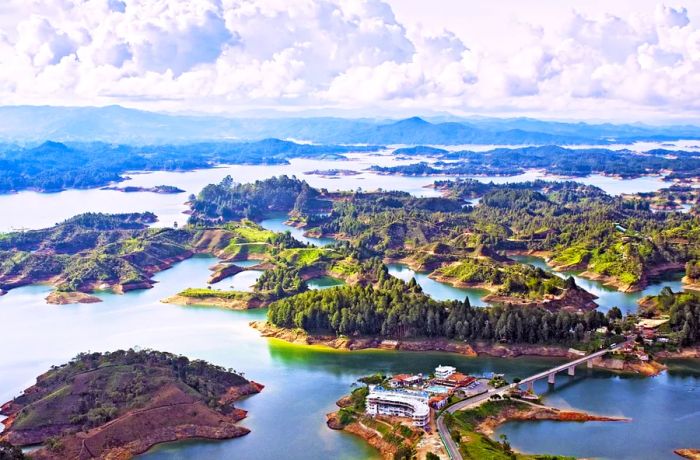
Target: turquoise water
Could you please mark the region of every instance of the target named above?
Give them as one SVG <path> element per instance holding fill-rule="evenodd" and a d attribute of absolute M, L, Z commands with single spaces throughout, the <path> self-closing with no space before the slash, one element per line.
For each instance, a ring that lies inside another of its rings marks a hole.
<path fill-rule="evenodd" d="M 328 276 L 320 277 L 308 280 L 307 283 L 309 289 L 326 289 L 330 287 L 341 286 L 345 284 L 343 280 L 338 279 Z"/>
<path fill-rule="evenodd" d="M 335 240 L 331 238 L 313 238 L 304 236 L 304 230 L 288 225 L 283 224 L 289 218 L 285 215 L 282 215 L 266 219 L 260 222 L 260 225 L 264 228 L 276 232 L 284 232 L 289 231 L 294 238 L 304 243 L 311 244 L 322 247 L 333 243 Z"/>
<path fill-rule="evenodd" d="M 522 452 L 556 454 L 590 458 L 637 460 L 677 459 L 674 449 L 698 446 L 700 427 L 700 361 L 669 362 L 670 370 L 654 378 L 622 377 L 578 370 L 582 375 L 573 378 L 558 376 L 556 385 L 549 390 L 545 382 L 535 390 L 544 392 L 546 404 L 586 410 L 598 414 L 631 417 L 631 422 L 603 422 L 569 423 L 548 421 L 507 423 L 497 430 L 495 437 L 505 433 L 514 448 Z"/>
<path fill-rule="evenodd" d="M 672 273 L 650 283 L 644 290 L 636 292 L 628 293 L 618 291 L 611 287 L 606 286 L 599 282 L 580 277 L 575 272 L 557 272 L 547 265 L 543 258 L 532 256 L 517 256 L 511 256 L 512 259 L 522 263 L 527 263 L 563 277 L 573 276 L 578 286 L 597 296 L 596 302 L 599 306 L 599 310 L 606 312 L 615 305 L 622 310 L 623 314 L 635 312 L 638 306 L 637 302 L 646 295 L 656 295 L 665 287 L 670 287 L 675 293 L 683 289 L 683 285 L 681 281 L 683 274 L 682 272 Z"/>
<path fill-rule="evenodd" d="M 242 260 L 240 261 L 234 261 L 233 264 L 244 268 L 248 268 L 257 265 L 261 263 L 261 261 L 257 260 Z"/>
<path fill-rule="evenodd" d="M 472 306 L 484 306 L 488 305 L 480 298 L 488 294 L 488 291 L 483 289 L 473 289 L 457 288 L 445 283 L 438 282 L 428 277 L 427 274 L 416 272 L 404 264 L 387 264 L 388 270 L 391 275 L 409 282 L 409 280 L 414 277 L 425 293 L 437 300 L 457 300 L 462 301 L 468 296 Z"/>
<path fill-rule="evenodd" d="M 355 378 L 373 373 L 419 372 L 428 373 L 439 364 L 456 366 L 463 372 L 475 374 L 502 372 L 509 378 L 520 377 L 544 370 L 562 361 L 550 359 L 525 359 L 471 358 L 439 353 L 407 353 L 382 351 L 344 352 L 297 346 L 262 338 L 247 323 L 265 318 L 265 311 L 233 311 L 202 307 L 184 307 L 160 303 L 161 299 L 177 293 L 185 286 L 204 287 L 215 259 L 202 257 L 187 260 L 157 275 L 155 288 L 118 295 L 102 293 L 103 303 L 59 306 L 45 304 L 44 298 L 51 290 L 46 286 L 31 286 L 13 290 L 0 299 L 1 336 L 6 345 L 0 351 L 0 401 L 8 400 L 33 383 L 35 377 L 54 364 L 63 363 L 81 351 L 103 351 L 136 346 L 169 351 L 203 359 L 244 372 L 245 376 L 267 385 L 263 392 L 238 404 L 251 412 L 243 424 L 252 430 L 250 435 L 229 441 L 175 443 L 158 447 L 142 457 L 160 459 L 225 459 L 232 458 L 289 459 L 373 459 L 377 454 L 359 440 L 349 435 L 330 430 L 325 425 L 325 414 L 335 409 L 334 402 L 349 390 Z M 640 417 L 615 427 L 615 435 L 624 439 L 626 435 L 640 444 L 634 447 L 658 458 L 667 456 L 667 445 L 688 446 L 696 441 L 696 431 L 679 429 L 677 420 L 697 429 L 697 388 L 700 383 L 700 370 L 686 363 L 687 369 L 651 379 L 620 378 L 606 372 L 593 372 L 592 377 L 567 386 L 564 378 L 546 398 L 546 402 L 584 408 L 600 409 L 601 413 L 632 413 L 649 398 L 659 395 L 658 404 L 649 419 Z M 556 445 L 565 453 L 573 452 L 580 436 L 589 429 L 586 424 L 557 424 Z M 508 435 L 518 448 L 537 447 L 530 437 L 514 433 Z M 618 458 L 625 450 L 618 442 L 605 449 L 606 456 Z M 548 449 L 552 441 L 542 428 L 539 440 Z M 592 454 L 601 449 L 601 444 L 591 443 L 585 447 Z M 641 429 L 654 432 L 656 437 L 635 434 Z M 596 406 L 601 399 L 610 406 Z"/>
<path fill-rule="evenodd" d="M 253 431 L 247 437 L 221 442 L 190 441 L 159 446 L 142 457 L 157 459 L 375 459 L 378 454 L 357 438 L 325 427 L 325 414 L 335 409 L 334 403 L 358 377 L 374 373 L 431 372 L 438 364 L 453 365 L 468 374 L 505 373 L 508 379 L 534 374 L 562 361 L 542 358 L 471 358 L 439 353 L 410 353 L 379 351 L 345 352 L 296 346 L 260 337 L 247 323 L 265 318 L 265 310 L 239 312 L 205 307 L 182 307 L 159 302 L 187 287 L 205 287 L 216 259 L 197 256 L 155 276 L 155 288 L 119 295 L 100 293 L 103 303 L 59 306 L 45 304 L 44 297 L 52 290 L 46 286 L 30 286 L 11 291 L 0 299 L 0 337 L 5 345 L 0 351 L 0 402 L 8 400 L 32 384 L 37 375 L 83 351 L 104 351 L 137 346 L 178 353 L 242 371 L 249 378 L 267 385 L 263 392 L 238 403 L 250 413 L 242 423 Z M 672 448 L 696 447 L 700 425 L 700 360 L 675 362 L 670 371 L 652 379 L 617 376 L 608 372 L 580 370 L 576 378 L 559 377 L 554 388 L 538 385 L 548 404 L 634 418 L 630 423 L 510 423 L 502 428 L 516 448 L 530 452 L 547 452 L 588 457 L 623 458 L 673 458 Z M 184 200 L 207 184 L 217 182 L 229 174 L 241 182 L 284 174 L 301 176 L 313 186 L 334 189 L 395 189 L 429 197 L 438 194 L 425 186 L 440 178 L 381 176 L 369 173 L 332 179 L 303 175 L 304 170 L 337 168 L 363 170 L 371 164 L 393 165 L 417 160 L 398 160 L 385 156 L 354 155 L 348 161 L 294 160 L 290 165 L 266 166 L 232 166 L 184 173 L 162 172 L 135 175 L 125 185 L 148 186 L 167 184 L 186 189 L 186 194 L 166 195 L 95 190 L 74 190 L 52 194 L 23 193 L 0 196 L 0 208 L 4 217 L 0 229 L 45 227 L 84 211 L 118 212 L 153 211 L 161 218 L 159 225 L 183 224 L 186 220 Z M 390 265 L 390 274 L 407 280 L 414 276 L 425 292 L 439 300 L 470 298 L 472 305 L 485 305 L 480 299 L 487 291 L 456 288 L 433 280 L 400 264 Z M 589 280 L 576 279 L 579 284 L 599 296 L 602 311 L 616 305 L 632 312 L 640 295 L 658 292 L 664 285 L 681 288 L 677 279 L 656 283 L 640 294 L 622 294 Z M 582 180 L 614 193 L 655 190 L 666 185 L 657 178 L 644 178 L 627 181 L 594 176 Z M 217 283 L 217 289 L 249 289 L 261 272 L 246 271 Z M 324 246 L 333 240 L 304 238 L 300 229 L 284 226 L 282 218 L 264 222 L 268 229 L 289 230 L 303 241 Z M 533 172 L 510 178 L 477 178 L 482 181 L 509 182 L 535 179 L 542 176 Z M 334 282 L 322 278 L 308 281 L 313 288 L 325 288 Z"/>

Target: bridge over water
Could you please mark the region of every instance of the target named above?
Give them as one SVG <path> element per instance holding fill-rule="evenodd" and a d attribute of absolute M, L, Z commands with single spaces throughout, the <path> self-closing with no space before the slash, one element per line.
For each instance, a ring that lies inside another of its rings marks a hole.
<path fill-rule="evenodd" d="M 446 408 L 437 420 L 437 429 L 446 448 L 448 455 L 451 460 L 462 460 L 463 458 L 459 450 L 459 446 L 452 438 L 445 424 L 444 417 L 444 412 L 452 413 L 482 404 L 496 394 L 500 396 L 523 385 L 527 385 L 530 390 L 533 390 L 535 382 L 546 378 L 549 384 L 555 384 L 556 374 L 566 371 L 569 376 L 575 376 L 575 368 L 579 365 L 586 363 L 589 369 L 593 367 L 593 360 L 602 357 L 607 353 L 617 349 L 618 345 L 613 345 L 612 347 L 603 349 L 533 375 L 523 379 L 518 382 L 496 389 L 489 390 L 488 392 L 466 399 Z"/>

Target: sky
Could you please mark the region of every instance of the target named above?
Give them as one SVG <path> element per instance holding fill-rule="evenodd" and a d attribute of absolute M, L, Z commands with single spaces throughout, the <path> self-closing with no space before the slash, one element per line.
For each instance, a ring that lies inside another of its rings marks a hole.
<path fill-rule="evenodd" d="M 549 119 L 700 123 L 700 1 L 605 0 L 155 0 L 4 0 L 0 5 L 0 105 L 119 105 L 150 110 L 195 113 L 317 113 L 374 116 L 448 113 L 466 116 L 530 116 Z"/>

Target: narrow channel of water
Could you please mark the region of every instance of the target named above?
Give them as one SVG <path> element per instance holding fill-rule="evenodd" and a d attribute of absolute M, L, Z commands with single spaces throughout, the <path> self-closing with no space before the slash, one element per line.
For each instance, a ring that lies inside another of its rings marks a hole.
<path fill-rule="evenodd" d="M 418 283 L 426 294 L 437 300 L 457 300 L 462 301 L 468 296 L 471 306 L 486 306 L 487 304 L 481 299 L 490 292 L 484 289 L 462 288 L 457 288 L 445 283 L 439 282 L 432 279 L 425 273 L 416 272 L 404 264 L 393 263 L 387 265 L 389 274 L 405 281 L 410 281 L 411 278 L 415 278 Z"/>
<path fill-rule="evenodd" d="M 335 242 L 335 240 L 331 238 L 313 238 L 304 236 L 304 230 L 285 224 L 288 219 L 287 215 L 282 214 L 282 215 L 277 216 L 266 219 L 260 222 L 260 225 L 265 229 L 276 232 L 284 232 L 289 231 L 294 238 L 304 243 L 321 247 L 326 246 Z"/>

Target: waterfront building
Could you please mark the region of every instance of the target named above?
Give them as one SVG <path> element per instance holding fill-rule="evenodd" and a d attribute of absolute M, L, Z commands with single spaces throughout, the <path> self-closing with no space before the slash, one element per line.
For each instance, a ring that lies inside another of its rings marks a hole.
<path fill-rule="evenodd" d="M 446 406 L 448 401 L 448 396 L 446 395 L 440 395 L 442 396 L 437 396 L 431 397 L 429 401 L 429 405 L 435 409 L 438 410 Z"/>
<path fill-rule="evenodd" d="M 469 385 L 477 379 L 459 372 L 455 372 L 450 374 L 445 378 L 437 378 L 433 380 L 434 384 L 440 385 L 448 387 L 457 388 Z"/>
<path fill-rule="evenodd" d="M 423 374 L 410 375 L 412 374 L 397 374 L 390 379 L 388 383 L 390 387 L 394 388 L 398 388 L 415 386 L 420 385 L 423 381 Z"/>
<path fill-rule="evenodd" d="M 439 366 L 435 368 L 435 377 L 438 379 L 445 379 L 456 372 L 456 368 L 452 366 L 447 366 L 439 365 Z"/>
<path fill-rule="evenodd" d="M 429 422 L 430 418 L 429 395 L 424 392 L 400 390 L 387 390 L 378 386 L 370 387 L 370 391 L 366 399 L 366 414 L 373 416 L 381 415 L 410 418 L 414 426 L 425 427 Z"/>

